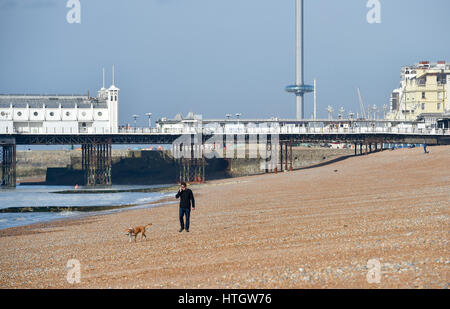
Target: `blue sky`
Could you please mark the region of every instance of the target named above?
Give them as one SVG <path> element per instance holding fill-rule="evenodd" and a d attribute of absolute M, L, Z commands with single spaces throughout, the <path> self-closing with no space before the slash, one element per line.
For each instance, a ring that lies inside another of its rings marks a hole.
<path fill-rule="evenodd" d="M 95 92 L 101 87 L 101 68 L 105 67 L 107 74 L 107 85 L 111 82 L 111 65 L 116 64 L 116 85 L 121 89 L 119 119 L 121 124 L 133 121 L 131 115 L 140 113 L 139 125 L 146 125 L 144 113 L 152 112 L 155 118 L 172 117 L 179 112 L 185 114 L 190 111 L 202 114 L 204 118 L 222 118 L 227 114 L 242 113 L 244 118 L 276 117 L 295 118 L 295 97 L 284 92 L 285 86 L 295 82 L 295 0 L 81 0 L 81 24 L 69 24 L 66 20 L 66 0 L 0 0 L 0 93 L 54 93 L 63 94 Z M 450 60 L 449 20 L 450 0 L 380 0 L 382 24 L 369 24 L 366 20 L 366 0 L 305 0 L 305 81 L 311 83 L 315 77 L 318 81 L 318 115 L 325 118 L 327 105 L 359 112 L 356 88 L 360 87 L 366 104 L 388 105 L 390 92 L 398 86 L 401 66 L 425 60 Z M 312 94 L 306 97 L 305 115 L 310 118 L 312 111 Z"/>

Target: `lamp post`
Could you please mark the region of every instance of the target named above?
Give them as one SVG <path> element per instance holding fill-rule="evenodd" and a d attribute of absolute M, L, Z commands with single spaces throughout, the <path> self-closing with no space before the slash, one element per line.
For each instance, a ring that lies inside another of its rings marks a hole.
<path fill-rule="evenodd" d="M 344 107 L 341 107 L 339 111 L 339 117 L 337 118 L 344 119 L 345 117 L 345 111 Z"/>
<path fill-rule="evenodd" d="M 374 104 L 372 108 L 373 110 L 374 116 L 374 120 L 377 120 L 377 113 L 378 109 L 376 105 Z"/>
<path fill-rule="evenodd" d="M 383 109 L 384 113 L 383 120 L 386 120 L 387 110 L 388 112 L 388 107 L 385 103 L 383 106 Z"/>
<path fill-rule="evenodd" d="M 148 124 L 150 130 L 151 128 L 151 121 L 152 113 L 147 113 L 145 114 L 148 118 Z"/>
<path fill-rule="evenodd" d="M 332 120 L 333 116 L 334 108 L 333 110 L 332 106 L 329 105 L 327 108 L 328 116 L 328 120 Z"/>
<path fill-rule="evenodd" d="M 240 123 L 240 117 L 243 115 L 240 113 L 236 113 L 236 117 L 238 121 L 238 126 Z"/>
<path fill-rule="evenodd" d="M 135 114 L 132 116 L 134 119 L 135 131 L 136 129 L 136 125 L 137 119 L 139 116 Z"/>

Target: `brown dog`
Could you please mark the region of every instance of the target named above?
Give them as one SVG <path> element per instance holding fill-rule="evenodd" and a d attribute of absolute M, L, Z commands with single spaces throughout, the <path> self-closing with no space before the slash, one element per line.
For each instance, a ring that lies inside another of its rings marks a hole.
<path fill-rule="evenodd" d="M 132 228 L 131 227 L 126 230 L 127 233 L 125 234 L 129 236 L 129 241 L 131 244 L 132 240 L 133 235 L 136 243 L 136 238 L 139 233 L 141 233 L 141 240 L 142 242 L 144 236 L 146 238 L 145 232 L 147 227 L 152 225 L 152 223 L 150 223 L 144 226 L 140 226 Z"/>

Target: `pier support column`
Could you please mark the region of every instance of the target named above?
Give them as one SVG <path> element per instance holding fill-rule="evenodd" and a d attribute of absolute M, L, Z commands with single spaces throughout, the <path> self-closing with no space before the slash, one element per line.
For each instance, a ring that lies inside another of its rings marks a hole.
<path fill-rule="evenodd" d="M 177 155 L 178 159 L 179 173 L 178 182 L 197 183 L 204 183 L 206 178 L 205 176 L 206 160 L 204 154 L 204 144 L 194 143 L 191 136 L 191 142 L 187 141 L 184 143 L 179 144 L 174 146 L 178 152 Z M 229 164 L 231 163 L 229 160 Z"/>
<path fill-rule="evenodd" d="M 293 158 L 292 141 L 281 141 L 278 147 L 280 147 L 279 152 L 279 161 L 277 165 L 278 167 L 279 165 L 279 171 L 281 172 L 285 171 L 285 172 L 294 170 L 293 169 Z"/>
<path fill-rule="evenodd" d="M 283 142 L 280 142 L 279 145 L 279 167 L 280 165 L 279 171 L 282 172 L 283 172 L 283 162 L 284 164 L 283 157 Z"/>
<path fill-rule="evenodd" d="M 290 153 L 290 158 L 289 156 L 290 165 L 289 170 L 292 171 L 293 171 L 293 143 L 291 139 L 289 143 Z"/>
<path fill-rule="evenodd" d="M 272 147 L 273 147 L 271 141 L 267 141 L 266 148 L 266 155 L 265 157 L 266 159 L 267 173 L 273 173 L 274 171 L 273 161 L 273 157 L 271 157 L 275 154 L 271 151 L 273 150 Z"/>
<path fill-rule="evenodd" d="M 273 165 L 272 170 L 273 168 L 273 173 L 278 173 L 278 167 L 280 159 L 280 155 L 279 157 L 280 152 L 279 151 L 280 143 L 273 143 L 271 144 L 272 150 L 272 154 L 276 154 L 276 158 L 273 161 Z"/>
<path fill-rule="evenodd" d="M 86 144 L 82 144 L 82 165 L 84 173 L 85 185 L 88 186 L 108 186 L 112 185 L 111 175 L 112 163 L 112 144 L 111 140 L 102 142 Z"/>
<path fill-rule="evenodd" d="M 287 161 L 289 161 L 288 150 L 289 143 L 287 142 L 285 142 L 285 171 L 288 171 L 289 170 L 288 166 L 289 162 Z"/>
<path fill-rule="evenodd" d="M 2 174 L 1 183 L 0 183 L 2 187 L 8 187 L 12 188 L 16 187 L 16 144 L 6 144 L 1 146 L 2 153 L 1 158 Z"/>

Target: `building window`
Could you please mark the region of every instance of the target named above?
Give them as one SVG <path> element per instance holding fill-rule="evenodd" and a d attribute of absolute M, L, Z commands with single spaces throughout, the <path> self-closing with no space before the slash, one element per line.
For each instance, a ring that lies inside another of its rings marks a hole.
<path fill-rule="evenodd" d="M 66 112 L 66 116 L 70 116 L 70 112 Z"/>
<path fill-rule="evenodd" d="M 115 97 L 115 101 L 117 101 L 117 94 Z"/>
<path fill-rule="evenodd" d="M 424 92 L 422 92 L 422 99 L 425 99 L 426 97 L 426 93 Z"/>
<path fill-rule="evenodd" d="M 2 111 L 1 114 L 1 116 L 5 116 L 5 112 Z"/>
<path fill-rule="evenodd" d="M 98 116 L 102 117 L 100 116 L 102 116 L 102 112 L 98 112 Z"/>
<path fill-rule="evenodd" d="M 38 112 L 34 112 L 33 114 L 34 116 L 38 116 Z"/>
<path fill-rule="evenodd" d="M 113 96 L 111 96 L 110 99 L 110 101 L 113 101 Z"/>
<path fill-rule="evenodd" d="M 82 116 L 85 117 L 86 116 L 86 112 L 82 112 Z"/>
<path fill-rule="evenodd" d="M 425 103 L 422 103 L 421 105 L 421 109 L 424 110 L 425 110 Z"/>
<path fill-rule="evenodd" d="M 20 112 L 17 112 L 17 114 L 19 117 L 22 116 L 22 112 L 18 111 Z"/>
<path fill-rule="evenodd" d="M 437 84 L 440 85 L 445 85 L 446 83 L 446 74 L 438 74 L 437 77 Z"/>
<path fill-rule="evenodd" d="M 441 103 L 438 103 L 437 106 L 437 110 L 440 110 L 441 108 Z"/>

